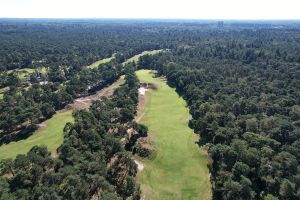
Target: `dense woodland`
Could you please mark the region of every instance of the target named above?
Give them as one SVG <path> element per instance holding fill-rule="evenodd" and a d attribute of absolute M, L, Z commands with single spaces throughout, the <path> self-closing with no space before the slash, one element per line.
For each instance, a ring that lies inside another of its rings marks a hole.
<path fill-rule="evenodd" d="M 76 98 L 92 93 L 112 83 L 125 73 L 126 83 L 116 91 L 112 98 L 94 102 L 88 111 L 81 111 L 74 113 L 75 123 L 66 125 L 64 132 L 64 142 L 58 150 L 59 158 L 51 158 L 45 147 L 35 147 L 26 155 L 20 155 L 14 160 L 2 160 L 0 169 L 4 177 L 0 179 L 0 199 L 89 199 L 96 194 L 103 199 L 140 199 L 139 187 L 133 179 L 137 171 L 130 154 L 138 137 L 144 137 L 147 131 L 146 127 L 132 122 L 136 110 L 138 82 L 134 74 L 135 64 L 121 65 L 126 59 L 145 50 L 166 49 L 161 54 L 142 56 L 136 65 L 139 69 L 157 69 L 157 75 L 166 77 L 170 86 L 175 87 L 178 93 L 183 96 L 189 106 L 192 117 L 188 125 L 200 136 L 199 145 L 207 145 L 211 162 L 209 166 L 213 191 L 213 198 L 217 200 L 254 199 L 277 200 L 300 199 L 300 103 L 300 24 L 295 22 L 247 23 L 228 22 L 220 28 L 214 22 L 193 22 L 93 21 L 34 21 L 2 20 L 0 24 L 0 87 L 9 87 L 0 101 L 0 143 L 6 143 L 17 139 L 21 132 L 48 118 Z M 14 73 L 8 73 L 8 69 L 35 68 L 48 67 L 47 73 L 43 78 L 31 76 L 30 80 L 22 80 Z M 97 60 L 114 55 L 116 57 L 112 62 L 93 69 L 85 67 Z M 120 142 L 120 138 L 125 137 L 127 128 L 134 128 L 137 134 L 127 140 L 125 145 Z"/>
<path fill-rule="evenodd" d="M 125 70 L 125 83 L 116 90 L 112 98 L 106 98 L 94 102 L 89 110 L 81 110 L 74 113 L 75 123 L 66 124 L 64 131 L 64 141 L 58 150 L 59 158 L 50 158 L 50 154 L 44 146 L 32 148 L 26 155 L 18 155 L 15 160 L 7 159 L 1 161 L 1 174 L 10 178 L 0 178 L 0 199 L 88 199 L 95 198 L 111 200 L 112 199 L 140 199 L 140 194 L 139 187 L 135 182 L 134 177 L 137 171 L 136 165 L 131 158 L 130 154 L 124 149 L 124 145 L 119 140 L 127 135 L 127 128 L 134 128 L 136 137 L 145 136 L 145 128 L 141 125 L 132 122 L 136 112 L 136 107 L 138 99 L 138 81 L 135 76 L 133 67 Z M 132 143 L 132 138 L 126 138 L 129 139 L 128 143 Z"/>
<path fill-rule="evenodd" d="M 265 30 L 256 33 L 255 38 L 253 31 L 245 32 L 235 39 L 226 38 L 226 34 L 221 38 L 212 39 L 203 44 L 187 47 L 179 47 L 159 56 L 145 56 L 140 59 L 139 68 L 157 69 L 159 74 L 166 76 L 169 84 L 177 89 L 178 93 L 182 95 L 189 105 L 193 119 L 188 123 L 201 137 L 199 145 L 209 144 L 209 154 L 212 160 L 210 167 L 214 199 L 296 199 L 300 199 L 300 168 L 298 167 L 300 159 L 300 67 L 299 56 L 300 38 L 299 31 L 286 31 L 284 36 L 281 31 Z M 243 38 L 247 38 L 246 42 Z"/>

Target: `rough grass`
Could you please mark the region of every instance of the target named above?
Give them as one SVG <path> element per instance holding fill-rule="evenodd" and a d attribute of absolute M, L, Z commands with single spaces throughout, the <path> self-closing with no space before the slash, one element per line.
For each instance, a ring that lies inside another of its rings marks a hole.
<path fill-rule="evenodd" d="M 31 74 L 35 72 L 35 69 L 31 68 L 24 68 L 22 69 L 8 70 L 9 73 L 15 72 L 19 78 L 24 80 L 25 79 Z M 41 67 L 37 68 L 39 69 L 41 73 L 45 74 L 47 70 L 46 67 Z"/>
<path fill-rule="evenodd" d="M 163 50 L 153 50 L 151 51 L 145 51 L 130 58 L 124 62 L 123 61 L 123 65 L 127 64 L 131 62 L 137 62 L 140 57 L 144 55 L 153 55 L 158 53 L 162 51 Z M 100 64 L 104 64 L 113 61 L 111 60 L 115 58 L 114 54 L 112 57 L 102 59 L 102 60 L 97 61 L 89 66 L 91 68 L 97 68 Z"/>
<path fill-rule="evenodd" d="M 95 62 L 88 67 L 92 68 L 98 68 L 100 64 L 103 64 L 111 62 L 115 57 L 113 55 L 112 57 L 106 58 L 100 60 Z"/>
<path fill-rule="evenodd" d="M 147 98 L 146 102 L 145 113 L 140 122 L 148 126 L 150 137 L 156 149 L 156 155 L 151 160 L 147 159 L 140 160 L 145 166 L 144 170 L 138 175 L 138 180 L 141 185 L 142 193 L 142 198 L 154 200 L 157 199 L 196 199 L 198 200 L 211 199 L 211 185 L 209 179 L 209 172 L 207 167 L 208 159 L 206 151 L 202 149 L 196 144 L 198 137 L 188 126 L 189 112 L 184 100 L 178 96 L 174 89 L 170 88 L 163 79 L 153 78 L 153 72 L 146 70 L 141 70 L 136 73 L 141 82 L 154 83 L 159 89 L 147 92 Z"/>
<path fill-rule="evenodd" d="M 162 50 L 162 49 L 160 50 L 155 50 L 149 51 L 145 51 L 130 58 L 123 63 L 124 64 L 126 64 L 132 62 L 137 62 L 140 57 L 146 55 L 153 55 L 158 53 L 164 50 Z"/>
<path fill-rule="evenodd" d="M 72 111 L 68 111 L 66 112 L 56 113 L 52 118 L 47 120 L 43 123 L 44 127 L 39 128 L 34 134 L 27 139 L 9 143 L 10 144 L 0 146 L 0 159 L 9 158 L 15 158 L 19 154 L 26 154 L 33 146 L 38 145 L 47 145 L 49 151 L 54 151 L 62 144 L 63 140 L 63 128 L 67 122 L 73 122 Z"/>

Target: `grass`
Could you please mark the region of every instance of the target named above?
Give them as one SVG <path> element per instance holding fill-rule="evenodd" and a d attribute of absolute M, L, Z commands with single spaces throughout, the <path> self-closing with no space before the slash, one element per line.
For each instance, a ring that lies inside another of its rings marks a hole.
<path fill-rule="evenodd" d="M 207 153 L 196 144 L 198 137 L 188 126 L 189 112 L 185 102 L 180 96 L 161 79 L 157 78 L 153 78 L 153 72 L 148 70 L 139 70 L 137 75 L 141 82 L 146 82 L 155 84 L 159 89 L 147 92 L 147 97 L 145 109 L 145 113 L 140 122 L 149 127 L 149 134 L 156 150 L 155 156 L 150 159 L 139 159 L 145 166 L 144 170 L 138 174 L 137 179 L 141 185 L 142 193 L 142 198 L 154 200 L 157 199 L 202 199 L 211 199 L 211 185 L 209 179 L 209 172 L 207 167 L 208 161 Z"/>
<path fill-rule="evenodd" d="M 0 159 L 9 158 L 15 158 L 19 154 L 26 154 L 33 146 L 38 145 L 47 145 L 49 151 L 54 151 L 62 144 L 63 140 L 63 128 L 67 122 L 73 122 L 72 111 L 68 111 L 66 112 L 57 113 L 50 119 L 46 120 L 43 124 L 45 124 L 45 127 L 40 128 L 32 135 L 29 138 L 15 142 L 12 142 L 8 144 L 0 146 Z"/>
<path fill-rule="evenodd" d="M 150 51 L 145 51 L 130 58 L 123 63 L 123 65 L 124 65 L 130 62 L 137 62 L 140 57 L 144 55 L 151 55 L 156 54 L 162 51 L 163 50 L 154 50 Z M 97 68 L 100 64 L 104 64 L 113 61 L 111 60 L 115 58 L 114 54 L 112 57 L 102 59 L 102 60 L 97 61 L 89 66 L 91 68 Z"/>
<path fill-rule="evenodd" d="M 1 88 L 0 91 L 0 99 L 3 99 L 4 92 L 10 89 L 8 88 L 10 87 L 3 87 L 5 88 Z"/>
<path fill-rule="evenodd" d="M 146 55 L 153 55 L 158 53 L 164 50 L 162 50 L 162 49 L 160 50 L 155 50 L 149 51 L 145 51 L 130 58 L 123 63 L 124 64 L 126 64 L 132 62 L 137 62 L 140 57 Z"/>
<path fill-rule="evenodd" d="M 112 61 L 115 57 L 113 55 L 112 57 L 106 58 L 100 60 L 95 62 L 88 67 L 93 68 L 98 68 L 99 65 L 102 64 L 108 63 Z"/>
<path fill-rule="evenodd" d="M 16 72 L 16 73 L 19 78 L 24 80 L 25 79 L 31 74 L 35 72 L 35 69 L 31 68 L 24 68 L 22 69 L 8 70 L 9 73 Z M 40 67 L 38 68 L 41 73 L 45 74 L 47 70 L 46 67 Z"/>

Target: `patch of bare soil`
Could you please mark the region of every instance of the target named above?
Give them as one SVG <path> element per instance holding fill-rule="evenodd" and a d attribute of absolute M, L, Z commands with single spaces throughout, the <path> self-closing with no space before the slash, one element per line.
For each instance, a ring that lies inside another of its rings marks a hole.
<path fill-rule="evenodd" d="M 70 109 L 75 110 L 85 109 L 89 108 L 92 103 L 92 101 L 98 100 L 102 97 L 108 97 L 112 95 L 118 86 L 124 83 L 124 80 L 118 80 L 109 86 L 104 88 L 101 90 L 100 90 L 95 94 L 88 96 L 76 99 L 75 100 L 73 103 L 66 106 L 66 109 Z"/>
<path fill-rule="evenodd" d="M 139 161 L 135 160 L 133 161 L 137 164 L 138 168 L 138 171 L 142 171 L 144 169 L 144 165 Z"/>
<path fill-rule="evenodd" d="M 45 121 L 37 125 L 38 127 L 38 129 L 46 128 L 48 126 L 46 122 Z"/>
<path fill-rule="evenodd" d="M 120 80 L 118 80 L 109 86 L 104 88 L 101 90 L 100 90 L 93 95 L 88 96 L 81 98 L 75 99 L 73 103 L 72 104 L 68 104 L 65 108 L 58 111 L 57 112 L 61 113 L 66 112 L 70 110 L 76 110 L 85 109 L 89 108 L 93 101 L 100 99 L 102 97 L 108 97 L 112 95 L 118 86 L 119 86 L 124 83 L 124 80 L 118 79 Z M 51 153 L 51 157 L 56 158 L 58 157 L 58 154 L 56 150 L 52 152 Z M 39 124 L 39 128 L 43 128 L 47 127 L 47 125 L 44 121 L 43 123 Z"/>
<path fill-rule="evenodd" d="M 149 83 L 142 83 L 140 84 L 139 93 L 139 98 L 137 110 L 137 114 L 134 120 L 137 122 L 139 122 L 145 114 L 145 109 L 147 101 L 147 97 L 146 95 L 147 91 L 152 90 L 157 90 L 157 86 L 153 84 Z M 147 157 L 151 155 L 155 150 L 150 140 L 151 140 L 149 136 L 145 137 L 143 137 L 138 139 L 137 141 L 136 150 L 136 154 L 140 157 Z M 142 171 L 144 167 L 141 162 L 140 162 L 136 160 L 135 161 L 138 166 L 139 171 Z"/>
<path fill-rule="evenodd" d="M 139 99 L 137 109 L 137 115 L 136 115 L 134 120 L 137 122 L 139 122 L 144 115 L 145 113 L 146 97 L 145 95 L 139 95 Z"/>
<path fill-rule="evenodd" d="M 55 150 L 51 152 L 51 157 L 54 158 L 58 158 L 59 155 L 58 154 L 56 150 Z"/>

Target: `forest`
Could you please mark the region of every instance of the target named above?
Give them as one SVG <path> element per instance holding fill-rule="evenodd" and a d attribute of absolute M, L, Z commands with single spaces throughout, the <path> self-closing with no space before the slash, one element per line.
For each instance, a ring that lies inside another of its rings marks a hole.
<path fill-rule="evenodd" d="M 26 21 L 1 19 L 0 24 L 0 120 L 0 145 L 27 138 L 39 124 L 78 98 L 92 94 L 109 85 L 125 74 L 125 83 L 116 89 L 111 97 L 94 101 L 88 110 L 80 110 L 72 113 L 76 122 L 65 124 L 63 144 L 57 149 L 58 157 L 52 157 L 46 146 L 35 146 L 25 155 L 19 155 L 14 159 L 3 159 L 0 163 L 0 199 L 141 199 L 140 187 L 136 179 L 137 167 L 133 159 L 137 138 L 147 136 L 147 127 L 134 121 L 137 110 L 139 81 L 134 72 L 139 69 L 147 69 L 156 70 L 156 76 L 166 78 L 167 82 L 187 103 L 191 117 L 188 124 L 200 138 L 197 144 L 201 147 L 206 147 L 211 161 L 208 165 L 212 190 L 212 200 L 242 200 L 251 199 L 279 200 L 300 199 L 300 99 L 300 22 L 280 22 L 248 23 L 226 21 L 222 27 L 212 21 L 170 21 L 66 20 L 32 20 Z M 129 58 L 148 50 L 161 50 L 159 53 L 142 55 L 137 62 L 124 62 Z M 114 56 L 112 60 L 93 68 L 89 67 L 93 62 Z M 31 69 L 27 78 L 19 77 L 17 70 Z M 136 135 L 128 136 L 127 130 L 132 128 Z"/>
<path fill-rule="evenodd" d="M 181 94 L 187 102 L 190 108 L 191 119 L 189 125 L 197 134 L 202 135 L 198 145 L 209 144 L 208 152 L 212 160 L 210 165 L 211 179 L 213 186 L 214 199 L 300 199 L 299 167 L 300 101 L 300 67 L 299 60 L 296 55 L 299 54 L 299 35 L 294 35 L 294 30 L 290 34 L 296 36 L 284 41 L 281 34 L 269 31 L 269 35 L 263 32 L 258 35 L 261 40 L 256 39 L 252 41 L 250 35 L 246 44 L 244 40 L 231 40 L 227 38 L 223 40 L 192 47 L 179 47 L 161 56 L 144 56 L 138 64 L 140 68 L 156 69 L 160 75 L 166 76 L 169 84 L 176 88 L 177 92 Z M 274 49 L 275 44 L 282 44 Z M 294 49 L 290 54 L 288 49 Z"/>

